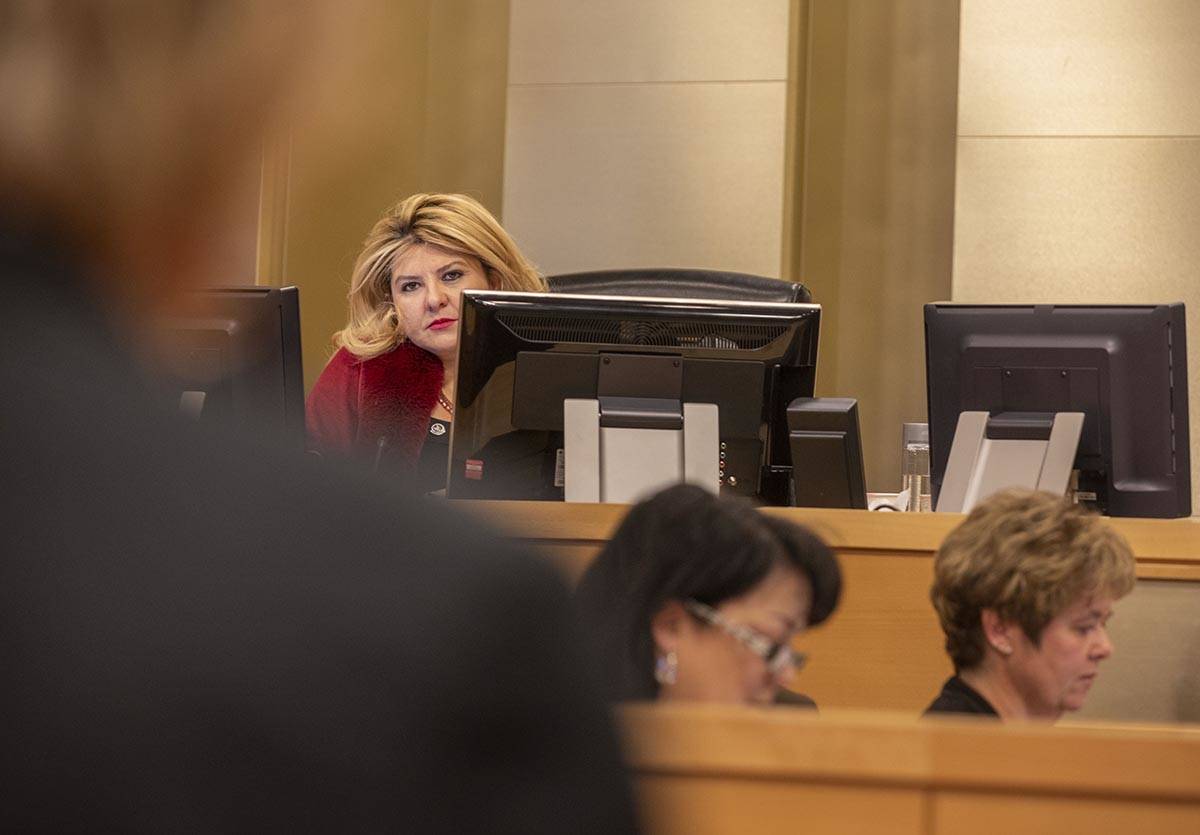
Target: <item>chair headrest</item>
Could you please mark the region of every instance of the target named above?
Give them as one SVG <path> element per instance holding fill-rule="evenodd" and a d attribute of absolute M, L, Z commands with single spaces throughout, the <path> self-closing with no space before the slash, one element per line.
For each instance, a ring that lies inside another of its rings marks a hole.
<path fill-rule="evenodd" d="M 761 276 L 730 272 L 690 269 L 658 269 L 650 268 L 581 272 L 547 277 L 550 292 L 598 295 L 657 296 L 672 298 L 725 299 L 743 301 L 786 302 L 808 303 L 812 301 L 811 293 L 804 285 Z"/>

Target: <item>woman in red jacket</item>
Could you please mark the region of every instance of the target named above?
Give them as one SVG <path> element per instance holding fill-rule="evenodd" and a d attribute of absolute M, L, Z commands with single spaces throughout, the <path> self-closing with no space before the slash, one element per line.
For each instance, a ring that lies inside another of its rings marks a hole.
<path fill-rule="evenodd" d="M 491 214 L 475 200 L 463 195 L 417 194 L 397 203 L 373 228 L 355 265 L 349 292 L 349 323 L 332 337 L 337 348 L 306 400 L 309 449 L 321 454 L 360 459 L 374 470 L 392 472 L 414 480 L 418 491 L 425 492 L 445 487 L 449 422 L 453 420 L 460 297 L 464 289 L 546 291 L 546 283 Z"/>

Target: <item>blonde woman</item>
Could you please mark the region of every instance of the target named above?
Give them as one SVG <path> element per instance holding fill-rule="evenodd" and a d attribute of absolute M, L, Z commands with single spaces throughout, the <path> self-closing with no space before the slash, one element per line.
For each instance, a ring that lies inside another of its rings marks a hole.
<path fill-rule="evenodd" d="M 1100 518 L 1052 494 L 1010 489 L 988 499 L 946 538 L 935 557 L 931 597 L 938 614 L 955 671 L 926 713 L 972 713 L 1006 720 L 1056 720 L 1063 712 L 1081 709 L 1101 665 L 1114 651 L 1106 628 L 1115 601 L 1132 591 L 1135 580 L 1135 560 L 1126 541 Z"/>
<path fill-rule="evenodd" d="M 546 291 L 546 283 L 491 214 L 472 197 L 450 194 L 417 194 L 397 203 L 373 228 L 355 265 L 349 293 L 349 323 L 333 337 L 337 348 L 306 401 L 309 448 L 319 453 L 363 459 L 374 469 L 411 477 L 420 493 L 445 486 L 449 424 L 453 419 L 461 293 L 467 289 Z"/>

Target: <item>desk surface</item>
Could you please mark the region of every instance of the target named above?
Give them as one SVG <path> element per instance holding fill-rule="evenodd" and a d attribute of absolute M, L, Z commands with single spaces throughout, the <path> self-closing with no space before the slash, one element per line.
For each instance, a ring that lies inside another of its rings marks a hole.
<path fill-rule="evenodd" d="M 837 551 L 887 552 L 902 555 L 932 554 L 950 530 L 963 520 L 963 514 L 877 512 L 799 508 L 763 508 L 763 512 L 788 518 L 816 530 Z M 488 502 L 462 502 L 513 538 L 538 542 L 583 545 L 589 543 L 599 545 L 608 539 L 628 510 L 628 505 L 590 504 L 550 502 Z M 1139 578 L 1200 580 L 1200 517 L 1170 520 L 1116 518 L 1107 521 L 1127 538 L 1137 558 Z"/>

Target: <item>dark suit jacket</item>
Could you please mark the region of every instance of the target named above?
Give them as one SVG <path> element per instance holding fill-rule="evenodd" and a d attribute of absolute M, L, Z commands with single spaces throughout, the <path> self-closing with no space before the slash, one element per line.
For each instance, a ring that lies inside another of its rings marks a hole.
<path fill-rule="evenodd" d="M 205 434 L 158 413 L 72 268 L 0 230 L 0 484 L 0 665 L 4 679 L 0 744 L 5 800 L 0 809 L 3 831 L 167 831 L 632 832 L 632 810 L 609 720 L 580 672 L 582 647 L 563 588 L 550 569 L 503 546 L 471 522 L 332 468 L 327 462 L 294 460 L 259 442 Z"/>

